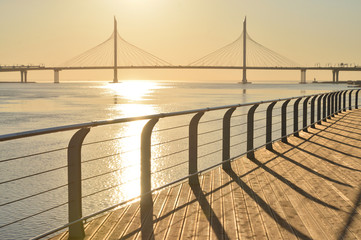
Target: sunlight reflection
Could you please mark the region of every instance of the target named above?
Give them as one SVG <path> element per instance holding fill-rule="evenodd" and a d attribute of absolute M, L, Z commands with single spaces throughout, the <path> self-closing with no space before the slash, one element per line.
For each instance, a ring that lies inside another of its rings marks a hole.
<path fill-rule="evenodd" d="M 163 87 L 159 85 L 159 84 L 155 82 L 146 81 L 142 81 L 136 80 L 138 81 L 126 81 L 121 83 L 113 84 L 108 84 L 106 87 L 112 90 L 113 90 L 115 95 L 118 95 L 128 100 L 132 101 L 136 101 L 143 100 L 145 96 L 147 96 L 151 94 L 155 89 L 159 89 Z"/>
<path fill-rule="evenodd" d="M 147 121 L 148 120 L 136 121 L 122 124 L 115 137 L 119 139 L 113 143 L 113 148 L 121 154 L 114 159 L 112 169 L 123 169 L 115 174 L 113 181 L 120 185 L 116 190 L 112 198 L 112 202 L 116 203 L 136 196 L 140 194 L 140 138 L 143 128 Z M 152 105 L 142 104 L 119 104 L 114 107 L 121 116 L 132 116 L 154 114 L 155 110 Z M 152 139 L 156 138 L 157 134 L 152 134 Z"/>

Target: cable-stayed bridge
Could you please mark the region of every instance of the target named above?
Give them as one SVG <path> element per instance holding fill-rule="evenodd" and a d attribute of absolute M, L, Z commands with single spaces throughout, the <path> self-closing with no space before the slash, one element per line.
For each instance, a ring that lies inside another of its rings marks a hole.
<path fill-rule="evenodd" d="M 98 45 L 58 66 L 53 67 L 37 66 L 0 66 L 0 72 L 19 71 L 21 74 L 21 82 L 27 82 L 27 72 L 31 70 L 54 70 L 54 83 L 59 83 L 59 72 L 65 70 L 109 69 L 114 71 L 113 83 L 118 83 L 118 69 L 242 69 L 243 76 L 242 83 L 248 83 L 247 78 L 247 70 L 251 69 L 260 70 L 301 70 L 301 83 L 306 83 L 306 70 L 331 70 L 333 74 L 333 82 L 339 82 L 339 71 L 361 71 L 361 67 L 348 67 L 344 66 L 334 67 L 309 67 L 303 66 L 293 61 L 262 45 L 251 38 L 247 32 L 246 19 L 244 21 L 243 32 L 237 39 L 225 46 L 187 65 L 174 65 L 128 42 L 121 37 L 118 32 L 116 19 L 114 19 L 114 30 L 110 37 Z"/>

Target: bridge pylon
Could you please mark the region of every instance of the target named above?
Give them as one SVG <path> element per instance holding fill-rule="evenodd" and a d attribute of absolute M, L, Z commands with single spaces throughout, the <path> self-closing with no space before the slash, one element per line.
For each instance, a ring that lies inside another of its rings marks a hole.
<path fill-rule="evenodd" d="M 117 22 L 115 16 L 114 17 L 114 74 L 113 83 L 118 83 L 117 65 L 117 34 L 118 36 L 117 29 Z"/>
<path fill-rule="evenodd" d="M 246 84 L 248 83 L 246 73 L 246 67 L 247 69 L 246 60 L 246 41 L 247 37 L 246 20 L 246 16 L 243 23 L 243 67 L 242 74 L 243 72 L 242 84 Z"/>

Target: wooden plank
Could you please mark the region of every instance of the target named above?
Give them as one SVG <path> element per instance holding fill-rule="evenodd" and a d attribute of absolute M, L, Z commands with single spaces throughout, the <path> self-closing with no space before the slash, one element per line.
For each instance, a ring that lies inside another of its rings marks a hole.
<path fill-rule="evenodd" d="M 156 220 L 154 227 L 155 237 L 154 235 L 155 239 L 165 239 L 166 234 L 168 229 L 170 225 L 170 222 L 174 213 L 174 209 L 176 209 L 176 205 L 179 199 L 179 194 L 181 190 L 181 185 L 177 185 L 177 186 L 170 188 L 170 191 L 168 197 L 167 195 L 167 200 L 164 207 L 162 211 Z"/>
<path fill-rule="evenodd" d="M 220 187 L 220 196 L 222 203 L 222 214 L 223 224 L 226 235 L 229 239 L 237 237 L 240 237 L 238 230 L 237 232 L 237 227 L 234 201 L 234 195 L 232 191 L 232 184 L 235 184 L 227 173 L 220 168 L 219 169 L 221 177 L 221 183 L 220 181 L 221 186 L 215 185 L 216 189 Z M 225 239 L 227 239 L 226 236 Z"/>
<path fill-rule="evenodd" d="M 184 221 L 181 233 L 180 234 L 180 239 L 186 239 L 193 238 L 195 237 L 196 227 L 198 219 L 198 213 L 200 209 L 200 206 L 197 200 L 198 198 L 199 200 L 199 193 L 194 193 L 191 188 L 191 196 L 187 205 L 188 205 L 187 209 L 184 216 Z M 203 176 L 202 174 L 199 178 L 200 183 L 204 182 L 203 181 Z"/>
<path fill-rule="evenodd" d="M 83 240 L 90 239 L 102 239 L 100 238 L 106 239 L 111 234 L 114 227 L 118 221 L 123 215 L 127 209 L 129 207 L 124 207 L 116 210 L 107 215 L 102 222 L 98 224 L 98 229 L 95 231 L 91 233 L 86 233 L 86 238 Z"/>
<path fill-rule="evenodd" d="M 108 239 L 112 240 L 113 239 L 120 239 L 120 237 L 124 235 L 125 232 L 128 228 L 132 220 L 139 211 L 139 202 L 137 202 L 130 204 L 130 205 L 125 211 L 125 212 L 121 218 L 120 217 L 116 223 L 115 227 L 113 227 L 112 231 L 109 235 Z"/>
<path fill-rule="evenodd" d="M 175 206 L 175 210 L 170 220 L 170 224 L 166 234 L 165 238 L 172 239 L 180 239 L 183 229 L 185 218 L 186 213 L 188 210 L 189 205 L 192 197 L 192 193 L 189 184 L 186 182 L 181 184 L 181 190 L 179 193 L 176 205 Z"/>
<path fill-rule="evenodd" d="M 253 239 L 254 237 L 252 226 L 250 222 L 249 210 L 245 201 L 247 193 L 243 190 L 240 186 L 242 182 L 238 177 L 242 175 L 238 168 L 237 161 L 241 161 L 241 158 L 239 160 L 232 162 L 232 168 L 228 173 L 232 180 L 231 188 L 233 195 L 233 204 L 235 207 L 235 215 L 237 227 L 238 239 Z"/>
<path fill-rule="evenodd" d="M 209 239 L 210 228 L 211 212 L 212 210 L 210 205 L 212 193 L 211 195 L 211 187 L 212 181 L 213 171 L 206 173 L 202 175 L 202 180 L 201 185 L 199 189 L 199 197 L 197 202 L 199 206 L 198 209 L 198 215 L 196 224 L 196 228 L 194 233 L 194 237 L 198 239 Z"/>
<path fill-rule="evenodd" d="M 245 191 L 245 199 L 246 205 L 248 209 L 250 225 L 252 226 L 252 230 L 253 232 L 252 236 L 261 239 L 267 239 L 267 234 L 264 225 L 262 217 L 260 213 L 259 207 L 257 202 L 256 201 L 257 197 L 255 192 L 251 189 L 250 184 L 250 176 L 251 175 L 247 174 L 239 180 L 243 183 L 239 186 Z M 240 172 L 247 172 L 253 169 L 248 169 L 244 163 L 245 161 L 249 161 L 248 159 L 242 158 L 241 161 L 237 161 L 234 165 L 238 166 L 237 169 L 242 171 L 238 171 Z"/>

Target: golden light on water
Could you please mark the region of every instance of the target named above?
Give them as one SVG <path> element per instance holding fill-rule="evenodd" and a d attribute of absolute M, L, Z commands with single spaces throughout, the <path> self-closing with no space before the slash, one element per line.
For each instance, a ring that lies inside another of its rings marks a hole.
<path fill-rule="evenodd" d="M 144 100 L 144 97 L 148 95 L 153 91 L 161 87 L 156 82 L 146 81 L 136 80 L 134 81 L 126 81 L 121 83 L 113 84 L 108 84 L 107 87 L 108 88 L 114 91 L 115 94 L 120 96 L 129 101 L 137 101 Z"/>
<path fill-rule="evenodd" d="M 112 202 L 116 203 L 140 195 L 140 141 L 143 128 L 147 121 L 146 119 L 141 121 L 135 121 L 122 124 L 115 137 L 119 139 L 114 142 L 112 148 L 120 154 L 117 157 L 113 159 L 113 169 L 123 169 L 114 175 L 113 182 L 120 185 L 114 193 L 112 197 Z M 129 81 L 116 84 L 109 84 L 105 87 L 114 92 L 114 95 L 119 97 L 119 98 L 112 107 L 112 114 L 111 118 L 127 117 L 147 115 L 155 114 L 156 110 L 153 105 L 144 102 L 146 96 L 151 93 L 156 89 L 161 88 L 158 83 L 147 81 L 137 81 L 131 82 Z"/>

